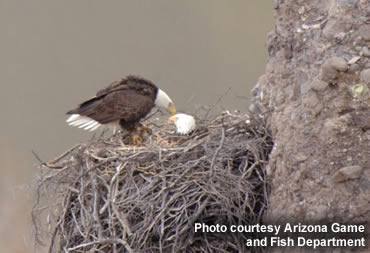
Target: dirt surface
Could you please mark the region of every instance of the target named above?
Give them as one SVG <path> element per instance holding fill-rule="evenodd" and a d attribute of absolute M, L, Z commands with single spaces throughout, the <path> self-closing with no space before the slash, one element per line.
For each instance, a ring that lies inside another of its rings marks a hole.
<path fill-rule="evenodd" d="M 276 27 L 268 36 L 267 44 L 269 59 L 265 74 L 261 76 L 256 86 L 252 92 L 253 102 L 250 109 L 258 113 L 265 113 L 271 128 L 275 145 L 272 152 L 268 172 L 271 188 L 269 210 L 266 215 L 266 221 L 292 221 L 303 222 L 322 221 L 326 222 L 339 221 L 351 223 L 364 222 L 370 230 L 370 57 L 370 3 L 366 0 L 333 0 L 293 1 L 275 0 Z"/>

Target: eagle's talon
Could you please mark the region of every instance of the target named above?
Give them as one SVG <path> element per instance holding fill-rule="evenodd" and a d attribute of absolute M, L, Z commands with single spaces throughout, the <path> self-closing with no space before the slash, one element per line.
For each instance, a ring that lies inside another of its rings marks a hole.
<path fill-rule="evenodd" d="M 142 143 L 143 141 L 142 137 L 138 135 L 133 135 L 132 137 L 133 145 L 138 145 Z"/>

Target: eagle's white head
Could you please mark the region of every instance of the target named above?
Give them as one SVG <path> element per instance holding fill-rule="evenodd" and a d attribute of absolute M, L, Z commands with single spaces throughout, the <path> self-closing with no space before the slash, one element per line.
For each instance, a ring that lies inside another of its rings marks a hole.
<path fill-rule="evenodd" d="M 169 118 L 169 121 L 174 123 L 176 127 L 176 131 L 178 134 L 182 134 L 185 135 L 190 133 L 195 129 L 196 125 L 196 123 L 194 117 L 190 115 L 182 113 L 179 113 Z"/>
<path fill-rule="evenodd" d="M 158 88 L 157 94 L 155 100 L 155 105 L 166 109 L 173 115 L 176 114 L 176 109 L 173 102 L 172 101 L 168 95 L 162 90 Z"/>

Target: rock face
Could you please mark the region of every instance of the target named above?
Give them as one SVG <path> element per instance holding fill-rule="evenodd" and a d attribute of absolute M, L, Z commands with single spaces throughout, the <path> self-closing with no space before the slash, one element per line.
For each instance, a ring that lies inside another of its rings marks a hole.
<path fill-rule="evenodd" d="M 260 78 L 252 93 L 252 108 L 256 108 L 267 117 L 271 127 L 275 145 L 270 157 L 268 175 L 271 189 L 269 197 L 270 205 L 265 218 L 266 222 L 277 221 L 307 222 L 314 221 L 322 221 L 326 222 L 341 221 L 350 223 L 363 222 L 370 228 L 370 91 L 370 58 L 362 51 L 370 46 L 370 2 L 361 0 L 314 0 L 310 1 L 296 0 L 275 0 L 276 28 L 269 34 L 267 44 L 269 59 L 265 74 Z"/>

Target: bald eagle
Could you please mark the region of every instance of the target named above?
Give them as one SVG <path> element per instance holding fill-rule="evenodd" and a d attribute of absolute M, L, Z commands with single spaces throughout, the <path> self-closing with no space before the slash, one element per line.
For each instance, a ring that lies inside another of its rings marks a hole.
<path fill-rule="evenodd" d="M 66 122 L 70 125 L 92 131 L 97 129 L 101 126 L 111 123 L 118 123 L 121 127 L 129 132 L 132 137 L 133 143 L 138 145 L 142 140 L 141 131 L 151 132 L 150 128 L 143 125 L 140 122 L 151 110 L 155 105 L 166 109 L 172 114 L 176 114 L 176 109 L 173 102 L 167 94 L 150 81 L 141 77 L 131 75 L 119 81 L 113 82 L 96 93 L 96 96 L 82 103 L 75 109 L 67 112 L 69 116 Z M 140 126 L 139 134 L 136 133 Z"/>
<path fill-rule="evenodd" d="M 183 113 L 179 113 L 174 115 L 169 118 L 169 122 L 173 122 L 175 124 L 176 128 L 176 133 L 180 134 L 181 135 L 185 135 L 189 134 L 194 130 L 196 126 L 196 122 L 193 116 Z"/>

